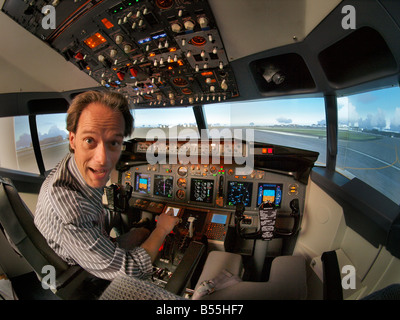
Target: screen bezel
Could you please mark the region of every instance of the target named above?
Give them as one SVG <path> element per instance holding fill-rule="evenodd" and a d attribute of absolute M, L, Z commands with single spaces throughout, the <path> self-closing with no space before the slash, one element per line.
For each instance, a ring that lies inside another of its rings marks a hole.
<path fill-rule="evenodd" d="M 192 178 L 191 180 L 190 187 L 190 201 L 207 205 L 213 205 L 214 200 L 214 196 L 216 184 L 214 179 L 193 178 Z M 195 199 L 194 194 L 194 184 L 196 180 L 199 180 L 205 182 L 211 182 L 212 184 L 212 188 L 210 198 L 211 198 L 210 201 L 202 201 Z"/>
<path fill-rule="evenodd" d="M 134 183 L 134 191 L 143 194 L 147 194 L 147 195 L 151 194 L 151 175 L 145 173 L 135 172 Z M 144 189 L 139 189 L 139 184 L 137 180 L 139 177 L 139 180 L 142 176 L 148 179 L 147 187 L 147 191 L 144 191 Z"/>
<path fill-rule="evenodd" d="M 154 174 L 153 179 L 153 195 L 157 197 L 160 197 L 168 199 L 172 199 L 174 195 L 174 176 L 172 175 L 166 175 L 158 174 Z M 156 194 L 156 183 L 157 177 L 162 177 L 164 181 L 168 178 L 172 181 L 171 193 L 170 194 L 171 196 L 159 194 Z"/>
<path fill-rule="evenodd" d="M 281 208 L 283 199 L 283 184 L 275 183 L 259 183 L 257 187 L 257 197 L 256 202 L 257 200 L 257 206 L 260 206 L 262 202 L 261 200 L 260 202 L 260 187 L 263 186 L 269 186 L 271 187 L 267 189 L 274 190 L 275 192 L 275 199 L 276 201 L 277 194 L 277 190 L 279 186 L 280 192 L 280 201 L 278 205 L 275 203 L 274 202 L 274 207 L 277 208 Z M 263 188 L 263 190 L 264 190 L 268 188 Z M 261 194 L 261 198 L 262 200 L 262 196 Z"/>
<path fill-rule="evenodd" d="M 231 206 L 233 207 L 237 205 L 235 204 L 229 204 L 229 196 L 231 189 L 231 183 L 241 183 L 249 185 L 251 185 L 251 187 L 246 190 L 249 190 L 250 192 L 250 199 L 248 205 L 245 205 L 245 207 L 252 207 L 253 197 L 253 186 L 254 188 L 253 182 L 249 181 L 244 181 L 228 180 L 227 183 L 226 203 L 227 206 Z"/>

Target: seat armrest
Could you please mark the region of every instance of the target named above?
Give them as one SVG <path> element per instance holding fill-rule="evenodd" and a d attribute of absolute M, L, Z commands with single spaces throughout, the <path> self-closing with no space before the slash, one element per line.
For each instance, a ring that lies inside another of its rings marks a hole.
<path fill-rule="evenodd" d="M 201 300 L 303 300 L 307 298 L 307 290 L 306 267 L 304 258 L 299 256 L 281 256 L 275 258 L 272 263 L 271 268 L 269 281 L 265 282 L 255 282 L 243 281 L 223 289 L 218 290 L 211 294 L 203 296 Z"/>
<path fill-rule="evenodd" d="M 243 266 L 242 259 L 241 255 L 233 253 L 221 251 L 211 251 L 208 256 L 201 274 L 196 285 L 195 289 L 204 281 L 214 279 L 225 269 L 233 275 L 237 276 L 241 278 L 243 271 Z"/>

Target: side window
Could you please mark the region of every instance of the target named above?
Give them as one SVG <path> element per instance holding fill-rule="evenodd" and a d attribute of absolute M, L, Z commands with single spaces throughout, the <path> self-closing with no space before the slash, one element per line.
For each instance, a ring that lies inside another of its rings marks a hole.
<path fill-rule="evenodd" d="M 40 146 L 44 164 L 46 171 L 54 168 L 69 151 L 68 131 L 66 129 L 66 114 L 47 114 L 45 115 L 37 115 L 36 118 Z"/>
<path fill-rule="evenodd" d="M 4 117 L 0 118 L 0 167 L 10 169 L 39 174 L 39 170 L 36 161 L 32 145 L 32 141 L 30 132 L 28 116 L 20 116 L 16 117 Z"/>
<path fill-rule="evenodd" d="M 33 148 L 28 116 L 18 116 L 16 117 L 4 117 L 0 118 L 0 167 L 2 168 L 15 170 L 38 174 L 40 173 L 37 164 Z M 52 114 L 50 115 L 37 115 L 36 117 L 40 146 L 45 167 L 45 170 L 50 170 L 55 167 L 60 160 L 69 152 L 68 133 L 66 129 L 66 114 Z"/>
<path fill-rule="evenodd" d="M 350 178 L 354 176 L 365 182 L 387 196 L 395 202 L 400 203 L 399 181 L 400 177 L 400 87 L 395 87 L 338 98 L 338 120 L 339 124 L 338 143 L 337 170 Z"/>

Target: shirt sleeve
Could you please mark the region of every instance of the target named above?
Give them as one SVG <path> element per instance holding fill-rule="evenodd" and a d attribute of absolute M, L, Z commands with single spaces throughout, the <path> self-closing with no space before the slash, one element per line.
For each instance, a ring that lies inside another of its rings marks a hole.
<path fill-rule="evenodd" d="M 121 274 L 142 278 L 148 277 L 152 271 L 152 265 L 150 256 L 143 248 L 139 247 L 129 250 L 122 249 L 107 236 L 103 230 L 103 212 L 89 203 L 82 196 L 74 199 L 73 203 L 70 202 L 68 206 L 68 215 L 63 215 L 64 218 L 61 239 L 61 245 L 66 253 L 78 264 L 86 270 L 97 277 L 110 280 Z"/>
<path fill-rule="evenodd" d="M 150 257 L 144 249 L 140 247 L 135 248 L 132 250 L 127 250 L 120 248 L 114 243 L 103 235 L 99 228 L 88 223 L 82 224 L 75 224 L 71 223 L 64 227 L 63 241 L 62 245 L 67 253 L 83 268 L 97 277 L 110 280 L 121 274 L 125 274 L 129 276 L 134 276 L 140 278 L 145 278 L 149 276 L 152 270 L 152 266 Z"/>

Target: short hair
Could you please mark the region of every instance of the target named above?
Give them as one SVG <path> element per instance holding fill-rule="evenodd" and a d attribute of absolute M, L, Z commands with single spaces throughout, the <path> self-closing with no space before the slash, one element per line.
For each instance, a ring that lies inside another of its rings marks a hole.
<path fill-rule="evenodd" d="M 124 119 L 125 126 L 124 133 L 124 137 L 129 136 L 132 132 L 134 125 L 134 120 L 132 115 L 129 109 L 129 104 L 127 100 L 124 96 L 120 94 L 115 92 L 103 91 L 88 91 L 80 94 L 75 97 L 72 102 L 68 109 L 67 114 L 67 130 L 70 132 L 76 133 L 80 116 L 82 112 L 89 104 L 94 103 L 98 103 L 108 107 L 115 111 L 119 111 L 122 115 Z"/>

